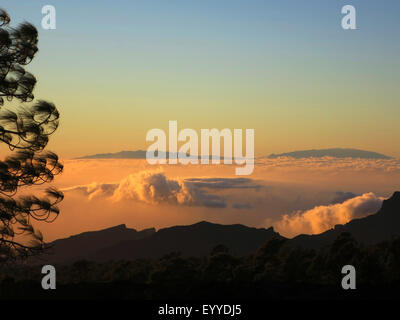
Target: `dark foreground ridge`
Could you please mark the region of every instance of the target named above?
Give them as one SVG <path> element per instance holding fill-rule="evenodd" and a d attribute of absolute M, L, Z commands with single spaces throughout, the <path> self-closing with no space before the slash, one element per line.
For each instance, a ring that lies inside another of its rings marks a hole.
<path fill-rule="evenodd" d="M 265 229 L 252 228 L 241 225 L 225 225 L 215 224 L 203 221 L 192 225 L 184 226 L 177 226 L 161 229 L 157 232 L 153 229 L 138 231 L 122 225 L 99 231 L 87 232 L 64 239 L 57 240 L 50 244 L 52 248 L 47 256 L 41 256 L 39 263 L 43 263 L 43 259 L 50 263 L 68 263 L 82 259 L 96 261 L 145 259 L 150 258 L 158 258 L 172 252 L 179 252 L 186 257 L 193 256 L 198 257 L 207 255 L 216 245 L 223 245 L 231 249 L 235 255 L 247 255 L 252 253 L 272 237 L 281 237 L 278 233 L 274 232 L 273 228 Z"/>
<path fill-rule="evenodd" d="M 279 239 L 285 239 L 280 235 L 271 228 L 267 229 L 261 228 L 253 228 L 242 225 L 221 225 L 203 221 L 192 225 L 166 228 L 157 231 L 153 228 L 141 231 L 137 231 L 122 225 L 103 230 L 83 233 L 64 239 L 57 240 L 51 243 L 52 248 L 48 255 L 41 257 L 39 263 L 43 263 L 43 259 L 49 263 L 69 263 L 83 259 L 100 262 L 111 260 L 119 260 L 150 259 L 159 258 L 172 252 L 178 252 L 185 257 L 203 257 L 208 255 L 215 246 L 222 245 L 230 249 L 231 253 L 237 256 L 243 256 L 250 255 L 272 238 Z M 350 233 L 358 243 L 372 245 L 384 241 L 390 240 L 400 235 L 400 192 L 395 192 L 391 198 L 384 201 L 381 209 L 375 214 L 359 219 L 354 220 L 344 225 L 338 225 L 332 229 L 317 235 L 300 235 L 292 239 L 287 239 L 291 246 L 311 249 L 318 249 L 326 247 L 333 243 L 338 236 L 344 232 Z"/>
<path fill-rule="evenodd" d="M 278 300 L 365 299 L 399 299 L 400 281 L 400 240 L 399 231 L 400 193 L 396 193 L 384 202 L 380 211 L 372 216 L 354 221 L 342 227 L 342 232 L 329 245 L 311 250 L 309 243 L 305 246 L 293 245 L 298 239 L 289 240 L 278 235 L 272 229 L 256 229 L 238 225 L 226 226 L 202 222 L 193 225 L 168 228 L 156 232 L 152 229 L 138 232 L 123 225 L 100 231 L 81 234 L 55 243 L 55 247 L 78 250 L 86 244 L 85 250 L 90 249 L 87 257 L 71 263 L 54 264 L 57 271 L 57 290 L 43 290 L 41 286 L 43 261 L 40 265 L 24 265 L 0 266 L 0 298 L 69 299 L 94 299 L 117 298 L 139 300 L 205 300 L 253 300 L 274 301 Z M 341 271 L 344 265 L 355 266 L 357 285 L 356 290 L 342 290 L 343 275 Z M 308 237 L 318 242 L 328 243 L 338 228 L 322 234 Z M 347 230 L 353 230 L 359 239 L 367 239 L 369 243 L 385 238 L 387 240 L 374 244 L 360 243 Z M 91 252 L 96 241 L 107 247 L 99 251 Z M 154 258 L 137 259 L 140 255 Z M 54 256 L 63 257 L 61 251 Z"/>

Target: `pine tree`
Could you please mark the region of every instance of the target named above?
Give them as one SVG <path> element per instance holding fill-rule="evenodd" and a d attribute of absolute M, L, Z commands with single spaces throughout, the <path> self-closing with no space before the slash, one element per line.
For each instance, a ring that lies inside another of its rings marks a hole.
<path fill-rule="evenodd" d="M 49 140 L 49 136 L 57 129 L 59 122 L 59 114 L 55 104 L 41 100 L 34 102 L 33 90 L 37 79 L 30 73 L 25 70 L 25 66 L 31 62 L 38 50 L 38 33 L 35 27 L 29 23 L 24 23 L 15 28 L 9 26 L 10 18 L 4 10 L 0 9 L 0 141 L 11 150 L 11 154 L 0 162 L 0 262 L 5 262 L 41 253 L 46 247 L 41 233 L 33 227 L 32 220 L 51 222 L 58 216 L 59 212 L 57 205 L 63 198 L 63 194 L 53 188 L 48 188 L 43 196 L 26 195 L 26 187 L 43 184 L 52 181 L 54 176 L 62 172 L 63 167 L 55 153 L 44 150 Z M 23 105 L 17 108 L 11 106 L 7 108 L 3 105 L 14 100 L 18 101 Z"/>

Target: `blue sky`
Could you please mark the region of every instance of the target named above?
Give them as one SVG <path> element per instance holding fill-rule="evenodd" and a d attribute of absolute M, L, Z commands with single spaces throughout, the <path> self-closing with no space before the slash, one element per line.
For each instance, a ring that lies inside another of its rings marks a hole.
<path fill-rule="evenodd" d="M 256 128 L 256 153 L 282 152 L 298 149 L 320 147 L 357 147 L 400 156 L 400 151 L 393 143 L 400 133 L 397 121 L 399 117 L 400 49 L 400 1 L 361 0 L 337 1 L 332 0 L 226 1 L 129 1 L 125 0 L 107 1 L 27 1 L 3 0 L 1 6 L 9 12 L 14 22 L 31 21 L 40 31 L 40 53 L 29 68 L 39 79 L 36 96 L 54 101 L 60 106 L 63 123 L 53 142 L 64 156 L 78 156 L 85 150 L 90 153 L 143 148 L 145 132 L 150 128 L 168 126 L 168 120 L 176 120 L 183 125 L 194 128 L 223 127 Z M 42 5 L 53 4 L 57 11 L 57 30 L 47 31 L 40 28 Z M 341 28 L 341 7 L 348 4 L 355 5 L 357 12 L 357 30 L 346 31 Z"/>

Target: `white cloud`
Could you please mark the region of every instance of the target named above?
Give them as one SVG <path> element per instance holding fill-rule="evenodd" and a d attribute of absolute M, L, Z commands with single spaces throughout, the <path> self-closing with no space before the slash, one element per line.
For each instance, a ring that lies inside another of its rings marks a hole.
<path fill-rule="evenodd" d="M 366 193 L 362 195 L 352 198 L 341 203 L 323 206 L 317 206 L 310 210 L 304 211 L 300 211 L 290 214 L 285 214 L 274 226 L 277 231 L 286 236 L 293 236 L 299 234 L 316 234 L 327 230 L 333 227 L 337 224 L 344 224 L 355 218 L 360 218 L 374 213 L 378 211 L 384 199 L 375 195 L 374 193 Z"/>
<path fill-rule="evenodd" d="M 262 186 L 254 184 L 251 179 L 237 178 L 203 178 L 175 179 L 167 178 L 165 174 L 161 172 L 151 171 L 141 171 L 135 174 L 131 174 L 118 183 L 112 184 L 94 183 L 61 189 L 65 192 L 78 192 L 88 197 L 90 200 L 96 197 L 107 197 L 113 201 L 134 200 L 152 204 L 168 203 L 176 205 L 199 206 L 219 208 L 223 208 L 227 206 L 227 202 L 224 196 L 214 193 L 210 193 L 207 189 L 248 189 L 253 188 L 258 189 Z M 242 206 L 239 202 L 235 207 Z"/>

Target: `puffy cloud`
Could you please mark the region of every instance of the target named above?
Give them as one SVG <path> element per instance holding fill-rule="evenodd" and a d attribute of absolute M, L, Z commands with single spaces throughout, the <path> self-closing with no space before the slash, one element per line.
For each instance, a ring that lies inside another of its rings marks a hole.
<path fill-rule="evenodd" d="M 323 232 L 333 227 L 337 224 L 344 224 L 355 218 L 360 218 L 374 213 L 378 211 L 384 199 L 375 195 L 374 193 L 366 193 L 362 195 L 352 198 L 341 203 L 324 206 L 317 206 L 310 210 L 304 211 L 300 211 L 290 214 L 285 214 L 274 226 L 280 233 L 286 236 L 292 236 L 303 233 L 304 234 L 315 234 Z"/>
<path fill-rule="evenodd" d="M 65 192 L 70 192 L 75 191 L 87 196 L 90 200 L 98 196 L 107 197 L 112 201 L 133 200 L 139 201 L 151 204 L 156 204 L 165 203 L 177 205 L 198 206 L 221 208 L 227 207 L 227 201 L 225 197 L 221 195 L 209 192 L 207 189 L 247 189 L 251 188 L 258 189 L 263 186 L 254 184 L 253 180 L 244 178 L 201 178 L 173 179 L 167 178 L 165 174 L 161 172 L 149 171 L 142 171 L 135 174 L 131 174 L 116 184 L 109 184 L 93 183 L 86 185 L 82 185 L 61 189 Z M 235 203 L 233 208 L 250 208 L 249 203 Z"/>
<path fill-rule="evenodd" d="M 218 207 L 226 207 L 226 203 L 223 197 L 216 195 L 210 194 L 196 187 L 196 185 L 181 179 L 168 179 L 164 173 L 158 173 L 144 171 L 131 175 L 121 181 L 115 191 L 112 197 L 113 201 L 119 201 L 125 199 L 131 199 L 145 202 L 150 204 L 161 203 L 179 204 L 193 206 Z"/>

